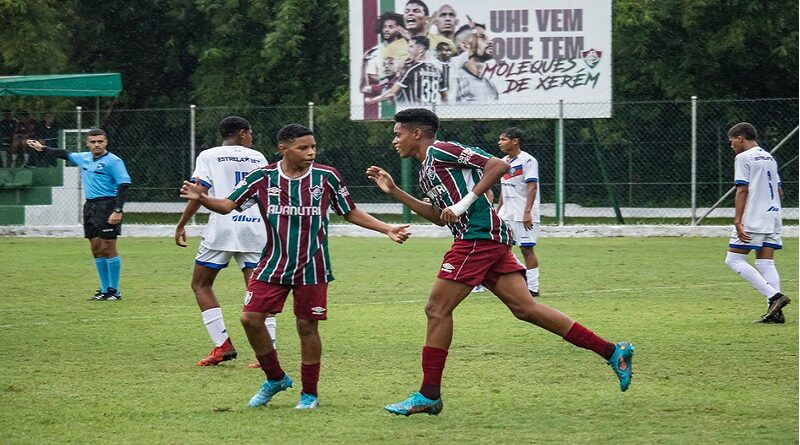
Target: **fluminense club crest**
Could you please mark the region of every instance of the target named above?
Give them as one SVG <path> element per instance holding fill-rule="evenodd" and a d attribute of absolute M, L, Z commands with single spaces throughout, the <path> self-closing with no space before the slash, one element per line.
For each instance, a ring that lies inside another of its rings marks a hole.
<path fill-rule="evenodd" d="M 323 194 L 323 187 L 319 185 L 318 185 L 316 186 L 315 186 L 310 189 L 313 200 L 318 201 L 319 201 Z"/>
<path fill-rule="evenodd" d="M 586 51 L 582 51 L 581 54 L 582 58 L 589 68 L 593 68 L 598 65 L 602 57 L 602 51 L 596 50 L 592 48 Z"/>

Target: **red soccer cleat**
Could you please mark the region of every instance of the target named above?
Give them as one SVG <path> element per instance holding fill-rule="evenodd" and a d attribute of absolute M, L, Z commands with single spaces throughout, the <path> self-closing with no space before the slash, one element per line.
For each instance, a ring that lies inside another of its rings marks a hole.
<path fill-rule="evenodd" d="M 213 349 L 209 355 L 209 356 L 197 362 L 197 366 L 214 366 L 224 361 L 235 359 L 237 357 L 237 353 L 229 338 L 222 345 Z"/>

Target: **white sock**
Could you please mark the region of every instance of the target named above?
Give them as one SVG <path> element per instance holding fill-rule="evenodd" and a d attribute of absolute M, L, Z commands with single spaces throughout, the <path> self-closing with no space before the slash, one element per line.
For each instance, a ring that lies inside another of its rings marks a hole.
<path fill-rule="evenodd" d="M 775 295 L 778 291 L 768 283 L 766 279 L 752 266 L 746 261 L 747 255 L 731 252 L 727 252 L 725 263 L 731 269 L 747 281 L 760 293 L 769 301 L 769 298 Z"/>
<path fill-rule="evenodd" d="M 779 292 L 781 291 L 780 278 L 773 259 L 755 259 L 755 267 L 767 282 L 774 288 Z"/>
<path fill-rule="evenodd" d="M 273 348 L 276 348 L 277 341 L 276 332 L 276 317 L 269 317 L 265 319 L 265 325 L 272 340 Z"/>
<path fill-rule="evenodd" d="M 526 278 L 529 291 L 538 292 L 539 290 L 539 268 L 537 267 L 531 269 L 527 269 L 526 274 Z"/>
<path fill-rule="evenodd" d="M 201 313 L 203 321 L 212 340 L 217 347 L 221 346 L 228 338 L 227 332 L 222 315 L 222 311 L 220 307 L 217 307 L 206 310 Z"/>

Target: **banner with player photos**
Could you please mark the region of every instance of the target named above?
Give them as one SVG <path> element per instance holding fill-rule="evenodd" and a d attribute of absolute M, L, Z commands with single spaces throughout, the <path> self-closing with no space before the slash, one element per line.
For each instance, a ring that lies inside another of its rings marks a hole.
<path fill-rule="evenodd" d="M 351 119 L 356 120 L 390 119 L 397 110 L 413 107 L 433 108 L 441 118 L 455 119 L 532 118 L 558 118 L 560 100 L 565 118 L 602 118 L 611 116 L 612 71 L 611 0 L 398 0 L 350 0 L 350 89 Z"/>

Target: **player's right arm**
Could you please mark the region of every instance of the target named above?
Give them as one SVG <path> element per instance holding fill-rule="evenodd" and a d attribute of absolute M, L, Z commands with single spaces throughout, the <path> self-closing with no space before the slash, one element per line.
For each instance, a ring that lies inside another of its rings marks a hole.
<path fill-rule="evenodd" d="M 61 159 L 68 160 L 69 156 L 69 151 L 62 149 L 52 148 L 44 145 L 37 140 L 29 139 L 26 142 L 27 146 L 39 152 L 47 152 Z"/>
<path fill-rule="evenodd" d="M 184 181 L 180 191 L 180 198 L 195 201 L 210 210 L 220 214 L 227 214 L 236 209 L 237 205 L 234 201 L 227 198 L 215 198 L 202 191 L 203 187 L 198 180 L 196 184 L 189 181 Z"/>
<path fill-rule="evenodd" d="M 413 211 L 427 220 L 440 226 L 444 226 L 444 222 L 440 219 L 441 210 L 433 205 L 413 197 L 398 187 L 389 173 L 377 166 L 370 166 L 366 172 L 369 179 L 376 183 L 383 192 L 389 194 L 398 201 L 407 206 Z"/>
<path fill-rule="evenodd" d="M 194 216 L 201 206 L 200 202 L 196 200 L 188 200 L 184 210 L 176 226 L 175 233 L 175 239 L 176 245 L 183 247 L 187 247 L 185 226 L 192 217 Z M 208 188 L 201 183 L 198 182 L 200 186 L 199 187 L 200 192 L 206 194 L 208 193 Z"/>

